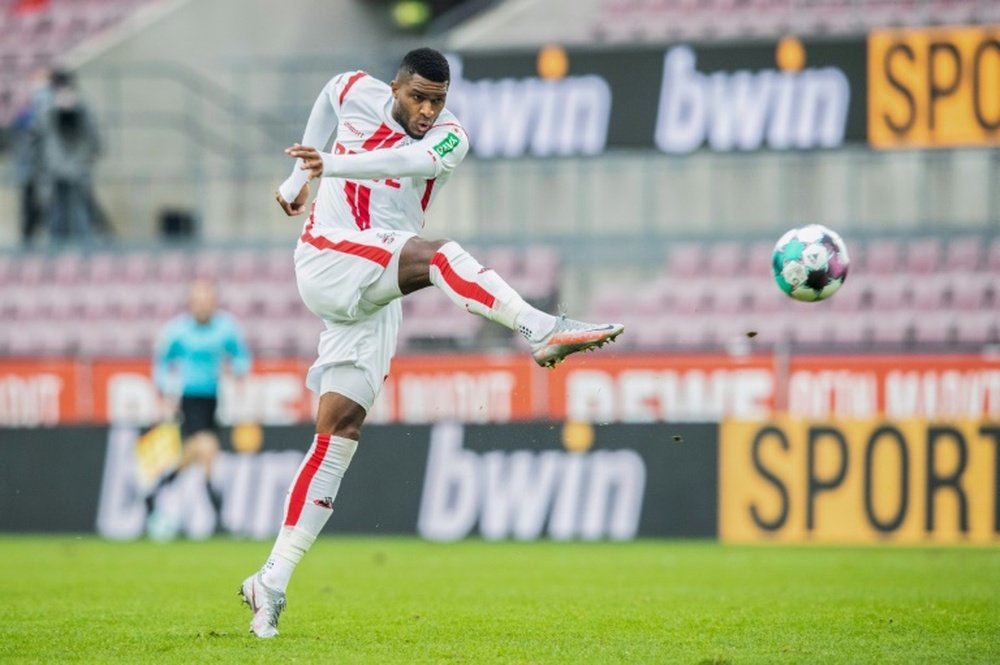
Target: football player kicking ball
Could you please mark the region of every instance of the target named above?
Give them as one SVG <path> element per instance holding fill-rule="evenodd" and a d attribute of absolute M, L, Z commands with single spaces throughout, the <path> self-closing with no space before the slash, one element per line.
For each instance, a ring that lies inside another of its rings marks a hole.
<path fill-rule="evenodd" d="M 298 288 L 306 306 L 325 322 L 316 360 L 307 375 L 307 386 L 320 395 L 315 438 L 294 479 L 286 500 L 283 525 L 264 567 L 244 581 L 239 592 L 252 611 L 251 631 L 261 638 L 276 637 L 279 617 L 285 605 L 285 592 L 294 569 L 330 517 L 339 486 L 357 448 L 362 425 L 389 371 L 401 318 L 401 296 L 432 285 L 444 291 L 455 304 L 519 332 L 527 339 L 536 363 L 550 368 L 572 353 L 602 346 L 624 332 L 622 324 L 592 324 L 551 316 L 527 304 L 497 273 L 482 266 L 456 242 L 420 238 L 425 210 L 469 150 L 468 136 L 455 116 L 444 108 L 450 77 L 447 60 L 437 51 L 422 47 L 405 55 L 394 80 L 388 85 L 360 71 L 338 74 L 323 88 L 309 116 L 301 143 L 285 151 L 298 161 L 275 197 L 288 216 L 305 213 L 310 178 L 322 179 L 294 256 Z M 319 152 L 337 132 L 331 153 Z"/>

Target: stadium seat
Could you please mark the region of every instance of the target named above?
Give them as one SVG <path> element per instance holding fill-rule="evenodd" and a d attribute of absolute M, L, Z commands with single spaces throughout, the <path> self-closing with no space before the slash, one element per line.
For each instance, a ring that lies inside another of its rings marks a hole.
<path fill-rule="evenodd" d="M 747 281 L 747 286 L 750 293 L 750 299 L 753 311 L 765 313 L 781 310 L 790 306 L 789 298 L 783 294 L 771 276 Z"/>
<path fill-rule="evenodd" d="M 956 322 L 955 330 L 958 343 L 973 345 L 995 344 L 1000 343 L 1000 315 L 995 311 L 964 312 L 955 318 Z"/>
<path fill-rule="evenodd" d="M 153 278 L 164 283 L 173 283 L 188 280 L 192 266 L 190 253 L 179 250 L 170 250 L 163 252 L 154 253 L 154 265 L 151 271 Z"/>
<path fill-rule="evenodd" d="M 258 279 L 264 271 L 262 258 L 257 250 L 245 248 L 240 248 L 230 252 L 226 266 L 225 279 L 240 282 Z"/>
<path fill-rule="evenodd" d="M 796 344 L 808 347 L 828 347 L 836 342 L 835 329 L 840 325 L 844 325 L 843 316 L 827 308 L 809 312 L 808 316 L 797 317 L 793 320 L 792 335 Z M 813 303 L 818 307 L 822 303 Z"/>
<path fill-rule="evenodd" d="M 829 306 L 833 311 L 842 312 L 855 312 L 870 306 L 872 286 L 869 282 L 858 277 L 849 275 L 847 280 L 829 301 Z"/>
<path fill-rule="evenodd" d="M 759 241 L 751 243 L 746 253 L 746 262 L 744 271 L 744 275 L 749 278 L 756 279 L 764 279 L 773 280 L 772 262 L 775 242 L 769 240 L 767 241 Z"/>
<path fill-rule="evenodd" d="M 894 347 L 899 348 L 911 342 L 913 337 L 913 315 L 907 311 L 882 311 L 878 310 L 867 318 L 867 323 L 871 341 L 880 348 Z"/>
<path fill-rule="evenodd" d="M 37 285 L 47 279 L 49 264 L 49 259 L 41 255 L 29 255 L 23 257 L 19 260 L 16 268 L 16 272 L 19 278 L 17 282 L 22 285 L 31 286 Z"/>
<path fill-rule="evenodd" d="M 941 346 L 952 343 L 955 338 L 955 332 L 956 318 L 952 312 L 942 311 L 929 311 L 917 313 L 913 319 L 914 343 Z"/>
<path fill-rule="evenodd" d="M 121 277 L 123 273 L 119 268 L 117 259 L 117 255 L 109 252 L 103 252 L 92 255 L 87 262 L 84 272 L 86 281 L 92 284 L 102 284 Z"/>
<path fill-rule="evenodd" d="M 911 303 L 916 310 L 937 310 L 948 305 L 951 298 L 953 275 L 943 272 L 920 277 L 912 282 L 912 296 Z"/>
<path fill-rule="evenodd" d="M 58 254 L 53 257 L 54 266 L 50 273 L 55 282 L 62 284 L 77 283 L 81 278 L 84 271 L 84 259 L 81 253 L 77 251 L 71 251 Z"/>
<path fill-rule="evenodd" d="M 897 310 L 906 307 L 910 304 L 915 281 L 920 280 L 919 276 L 904 273 L 896 275 L 883 275 L 877 278 L 877 282 L 873 284 L 870 290 L 870 308 L 875 312 L 883 312 Z"/>
<path fill-rule="evenodd" d="M 992 281 L 990 277 L 981 273 L 971 273 L 957 272 L 951 274 L 951 306 L 956 310 L 976 311 L 988 304 L 990 295 L 992 291 Z"/>
<path fill-rule="evenodd" d="M 0 254 L 0 286 L 4 286 L 9 284 L 13 284 L 15 280 L 17 261 L 13 256 L 5 254 Z"/>
<path fill-rule="evenodd" d="M 480 262 L 487 268 L 495 271 L 502 277 L 506 278 L 516 275 L 520 272 L 519 261 L 517 252 L 513 248 L 507 247 L 497 247 L 485 252 L 481 253 L 471 250 L 474 256 L 481 256 Z"/>
<path fill-rule="evenodd" d="M 986 259 L 986 269 L 991 272 L 996 273 L 1000 273 L 1000 236 L 993 239 L 989 244 Z"/>
<path fill-rule="evenodd" d="M 717 279 L 728 278 L 743 274 L 743 270 L 746 263 L 746 247 L 743 243 L 729 242 L 714 243 L 708 250 L 706 259 L 708 274 Z"/>
<path fill-rule="evenodd" d="M 874 275 L 898 274 L 901 267 L 901 247 L 899 241 L 892 239 L 876 239 L 869 242 L 865 248 L 863 262 L 859 262 L 865 274 Z"/>
<path fill-rule="evenodd" d="M 856 347 L 869 344 L 871 337 L 871 318 L 868 313 L 858 312 L 842 316 L 832 331 L 835 344 L 850 347 Z"/>
<path fill-rule="evenodd" d="M 982 264 L 983 245 L 982 238 L 975 236 L 960 236 L 949 239 L 946 246 L 943 269 L 949 271 L 974 271 L 979 269 Z"/>
<path fill-rule="evenodd" d="M 133 251 L 125 254 L 124 258 L 123 267 L 124 274 L 122 276 L 127 284 L 133 284 L 145 281 L 152 278 L 152 272 L 155 265 L 154 256 L 154 252 L 144 251 Z"/>
<path fill-rule="evenodd" d="M 692 277 L 703 271 L 704 253 L 703 243 L 693 242 L 685 243 L 672 243 L 667 251 L 666 274 L 672 277 Z"/>
<path fill-rule="evenodd" d="M 263 260 L 265 273 L 272 281 L 281 282 L 295 282 L 293 251 L 290 247 L 285 247 L 269 248 L 265 253 Z"/>
<path fill-rule="evenodd" d="M 906 247 L 905 269 L 911 273 L 926 274 L 934 272 L 938 267 L 941 252 L 940 243 L 937 238 L 922 238 L 909 241 Z"/>
<path fill-rule="evenodd" d="M 634 316 L 628 322 L 633 326 L 628 335 L 621 336 L 621 342 L 628 342 L 619 348 L 624 349 L 633 346 L 644 349 L 651 350 L 668 348 L 676 343 L 679 322 L 671 317 L 663 315 Z"/>
<path fill-rule="evenodd" d="M 196 254 L 194 264 L 194 273 L 193 277 L 212 280 L 218 280 L 222 275 L 226 274 L 228 259 L 228 254 L 223 250 L 211 249 L 209 250 L 201 250 Z"/>

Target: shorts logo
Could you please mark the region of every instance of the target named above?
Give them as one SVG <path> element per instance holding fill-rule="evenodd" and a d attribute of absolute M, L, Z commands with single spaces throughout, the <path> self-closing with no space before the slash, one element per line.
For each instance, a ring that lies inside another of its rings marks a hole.
<path fill-rule="evenodd" d="M 318 506 L 324 508 L 331 510 L 333 509 L 333 498 L 328 496 L 321 499 L 314 499 L 313 503 Z"/>
<path fill-rule="evenodd" d="M 381 232 L 376 234 L 376 237 L 384 244 L 389 245 L 393 243 L 396 238 L 396 234 L 389 232 Z"/>
<path fill-rule="evenodd" d="M 460 143 L 460 139 L 454 133 L 449 132 L 444 139 L 432 147 L 439 157 L 443 157 L 455 149 Z"/>

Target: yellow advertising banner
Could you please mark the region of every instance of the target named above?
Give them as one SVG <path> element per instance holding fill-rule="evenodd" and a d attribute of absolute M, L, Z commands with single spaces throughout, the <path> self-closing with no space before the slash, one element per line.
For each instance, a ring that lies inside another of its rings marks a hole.
<path fill-rule="evenodd" d="M 872 31 L 868 38 L 868 135 L 870 144 L 877 148 L 912 147 L 978 146 L 1000 144 L 1000 26 L 981 26 Z"/>
<path fill-rule="evenodd" d="M 844 543 L 879 542 L 916 543 L 1000 543 L 1000 424 L 980 421 L 936 422 L 919 420 L 811 422 L 792 418 L 767 422 L 724 421 L 720 433 L 719 488 L 719 536 L 725 542 L 766 541 Z"/>

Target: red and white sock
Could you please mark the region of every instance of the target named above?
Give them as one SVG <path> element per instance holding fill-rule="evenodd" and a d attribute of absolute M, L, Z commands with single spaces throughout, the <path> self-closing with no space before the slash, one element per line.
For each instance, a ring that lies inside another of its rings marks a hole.
<path fill-rule="evenodd" d="M 286 499 L 283 526 L 276 540 L 271 553 L 261 572 L 264 585 L 284 593 L 295 567 L 315 540 L 332 513 L 333 505 L 343 477 L 358 446 L 358 441 L 326 434 L 317 434 L 293 481 Z"/>
<path fill-rule="evenodd" d="M 445 292 L 451 300 L 468 311 L 496 322 L 520 333 L 530 340 L 540 339 L 555 327 L 556 318 L 535 308 L 529 304 L 493 270 L 484 267 L 455 241 L 448 241 L 434 254 L 430 268 L 430 279 L 433 284 Z"/>

